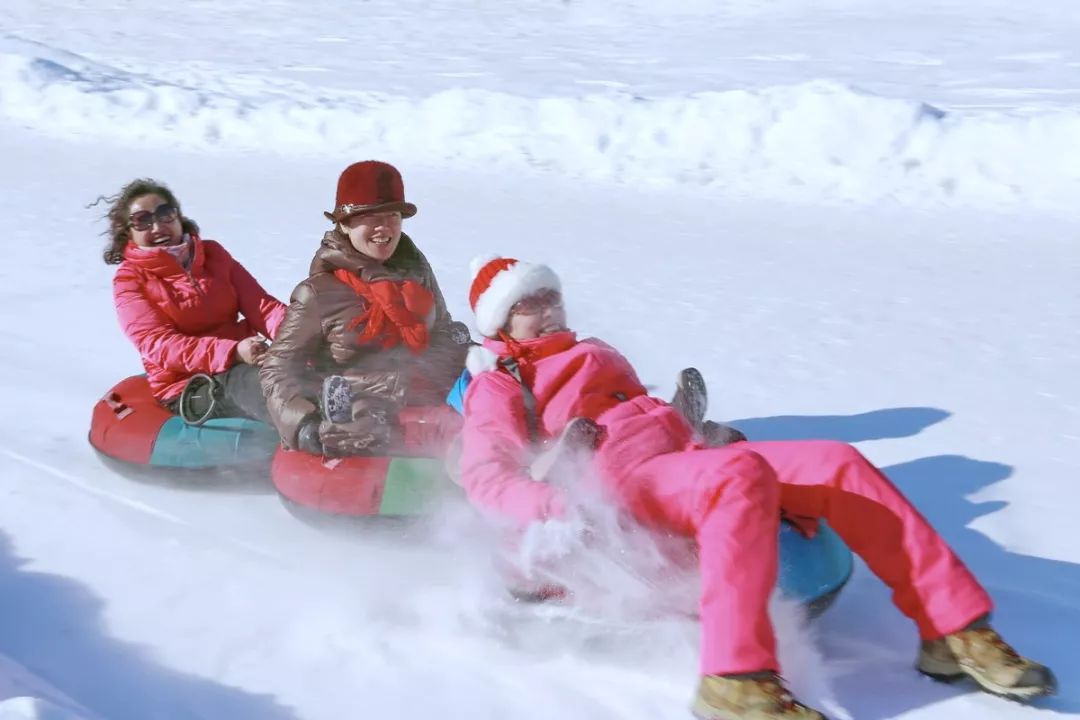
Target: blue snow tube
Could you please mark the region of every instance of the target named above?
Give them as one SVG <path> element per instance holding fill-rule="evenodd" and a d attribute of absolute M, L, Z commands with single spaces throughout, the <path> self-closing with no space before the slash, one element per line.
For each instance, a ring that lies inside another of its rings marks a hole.
<path fill-rule="evenodd" d="M 449 392 L 445 402 L 460 414 L 464 415 L 464 398 L 465 392 L 471 379 L 471 375 L 468 370 L 464 370 Z"/>
<path fill-rule="evenodd" d="M 798 601 L 806 605 L 813 616 L 821 613 L 834 601 L 851 576 L 854 566 L 853 554 L 832 528 L 821 519 L 817 532 L 813 538 L 806 538 L 786 522 L 782 522 L 779 537 L 779 564 L 778 587 L 784 596 Z"/>

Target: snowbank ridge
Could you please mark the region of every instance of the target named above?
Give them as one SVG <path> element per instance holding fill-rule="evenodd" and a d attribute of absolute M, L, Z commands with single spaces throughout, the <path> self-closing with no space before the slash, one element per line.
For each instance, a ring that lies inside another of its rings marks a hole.
<path fill-rule="evenodd" d="M 1043 110 L 1035 114 L 990 112 L 947 113 L 923 103 L 880 97 L 827 81 L 768 88 L 656 98 L 611 94 L 537 99 L 469 89 L 445 91 L 419 100 L 377 93 L 351 93 L 265 80 L 215 78 L 184 84 L 105 66 L 66 52 L 0 53 L 0 117 L 45 132 L 73 136 L 116 137 L 203 149 L 272 151 L 288 155 L 377 156 L 404 163 L 497 167 L 512 171 L 531 166 L 590 180 L 663 185 L 704 185 L 748 196 L 865 202 L 891 198 L 914 203 L 1027 204 L 1039 206 L 1071 206 L 1080 190 L 1080 109 Z"/>

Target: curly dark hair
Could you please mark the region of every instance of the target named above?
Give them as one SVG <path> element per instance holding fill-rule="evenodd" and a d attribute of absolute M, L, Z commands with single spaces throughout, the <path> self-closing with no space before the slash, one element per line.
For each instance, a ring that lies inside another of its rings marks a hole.
<path fill-rule="evenodd" d="M 177 208 L 184 234 L 198 234 L 199 230 L 197 223 L 184 215 L 176 197 L 166 185 L 151 178 L 139 178 L 127 183 L 117 194 L 110 196 L 99 196 L 95 202 L 87 207 L 92 207 L 104 202 L 109 204 L 109 209 L 103 217 L 110 224 L 104 233 L 110 240 L 103 253 L 103 258 L 106 264 L 118 264 L 122 262 L 124 249 L 129 241 L 129 231 L 130 225 L 128 210 L 132 202 L 143 196 L 155 194 Z"/>

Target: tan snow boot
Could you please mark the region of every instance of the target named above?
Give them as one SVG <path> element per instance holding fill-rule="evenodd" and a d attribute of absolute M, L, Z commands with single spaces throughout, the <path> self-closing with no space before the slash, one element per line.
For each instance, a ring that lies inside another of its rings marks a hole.
<path fill-rule="evenodd" d="M 699 720 L 826 720 L 824 715 L 796 701 L 784 686 L 781 679 L 773 673 L 758 673 L 753 675 L 733 676 L 708 675 L 701 679 L 691 710 Z"/>
<path fill-rule="evenodd" d="M 968 677 L 974 680 L 984 691 L 1018 701 L 1024 701 L 1056 693 L 1056 679 L 1048 668 L 1018 654 L 997 632 L 987 625 L 969 628 L 922 644 L 916 666 L 919 671 L 937 680 L 949 682 Z"/>

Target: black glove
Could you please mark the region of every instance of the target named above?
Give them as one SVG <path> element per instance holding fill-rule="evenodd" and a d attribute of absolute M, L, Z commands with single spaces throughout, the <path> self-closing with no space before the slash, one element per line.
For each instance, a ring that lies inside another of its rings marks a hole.
<path fill-rule="evenodd" d="M 319 429 L 320 421 L 317 415 L 311 415 L 303 421 L 298 429 L 297 438 L 298 449 L 305 452 L 317 455 L 323 455 L 323 446 L 319 434 Z"/>

